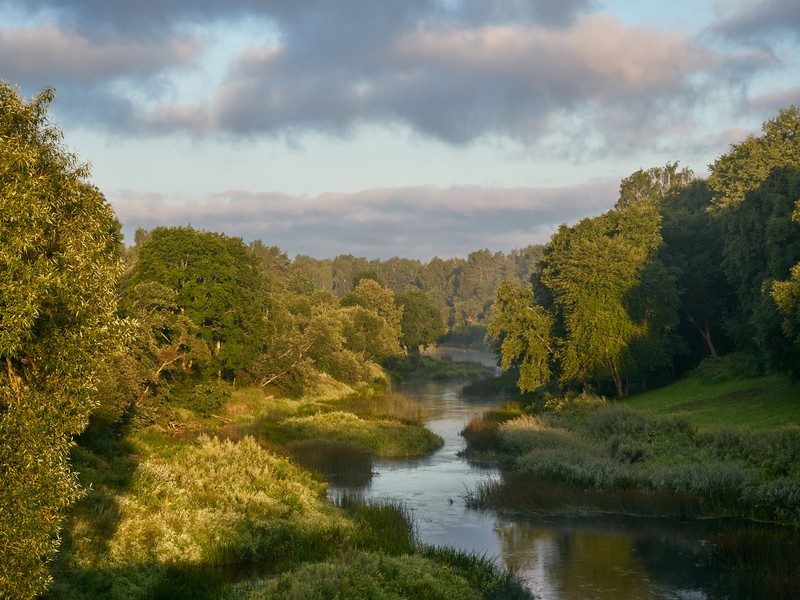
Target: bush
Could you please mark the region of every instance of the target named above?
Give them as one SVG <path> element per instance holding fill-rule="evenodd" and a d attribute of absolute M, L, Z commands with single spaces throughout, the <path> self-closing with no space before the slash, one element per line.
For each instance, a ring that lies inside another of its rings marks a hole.
<path fill-rule="evenodd" d="M 734 352 L 717 358 L 709 357 L 705 358 L 693 372 L 693 376 L 703 383 L 713 384 L 738 379 L 747 379 L 764 375 L 763 365 L 756 356 L 743 352 Z"/>
<path fill-rule="evenodd" d="M 200 383 L 188 384 L 174 390 L 171 400 L 173 404 L 192 410 L 204 416 L 208 416 L 218 412 L 230 399 L 232 395 L 232 388 L 230 384 L 218 379 L 211 379 Z"/>

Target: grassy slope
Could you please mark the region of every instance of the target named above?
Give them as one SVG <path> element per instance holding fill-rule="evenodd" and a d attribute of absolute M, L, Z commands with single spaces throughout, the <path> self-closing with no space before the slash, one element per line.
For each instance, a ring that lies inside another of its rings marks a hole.
<path fill-rule="evenodd" d="M 793 385 L 785 376 L 773 375 L 766 377 L 732 380 L 719 383 L 706 383 L 697 378 L 689 377 L 668 386 L 632 397 L 623 402 L 626 406 L 655 415 L 679 415 L 686 418 L 701 431 L 717 427 L 740 427 L 752 430 L 759 430 L 800 424 L 800 385 Z"/>

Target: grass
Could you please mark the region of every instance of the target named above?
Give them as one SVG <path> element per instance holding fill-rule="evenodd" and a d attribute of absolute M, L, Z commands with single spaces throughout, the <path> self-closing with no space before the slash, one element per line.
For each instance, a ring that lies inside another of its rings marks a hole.
<path fill-rule="evenodd" d="M 443 440 L 419 424 L 392 419 L 364 419 L 348 412 L 336 411 L 316 414 L 309 416 L 288 418 L 279 422 L 265 422 L 260 429 L 260 436 L 269 442 L 284 445 L 300 444 L 311 441 L 322 441 L 331 445 L 339 445 L 365 451 L 379 457 L 405 457 L 426 455 L 442 446 Z"/>
<path fill-rule="evenodd" d="M 796 392 L 783 378 L 771 377 L 706 384 L 691 379 L 623 402 L 610 402 L 590 394 L 550 399 L 544 412 L 513 417 L 518 407 L 511 406 L 505 413 L 496 411 L 470 424 L 464 432 L 469 451 L 499 456 L 508 470 L 507 476 L 476 491 L 470 499 L 471 505 L 525 508 L 534 512 L 551 511 L 560 501 L 561 512 L 593 510 L 624 513 L 709 516 L 730 515 L 795 523 L 800 521 L 800 427 L 790 425 L 800 413 L 800 405 L 786 398 Z M 765 398 L 776 402 L 776 408 L 768 411 Z M 775 421 L 782 426 L 768 426 Z"/>
<path fill-rule="evenodd" d="M 651 414 L 683 416 L 699 429 L 705 430 L 722 426 L 731 426 L 754 430 L 760 430 L 791 425 L 800 426 L 800 385 L 792 385 L 786 376 L 773 375 L 765 377 L 732 380 L 719 383 L 706 383 L 695 377 L 686 378 L 671 385 L 635 396 L 623 401 L 625 405 Z"/>
<path fill-rule="evenodd" d="M 479 598 L 488 596 L 489 588 L 464 568 L 453 568 L 452 561 L 419 546 L 409 512 L 401 504 L 364 502 L 356 497 L 342 497 L 335 506 L 327 499 L 325 482 L 293 459 L 285 444 L 314 453 L 335 447 L 342 453 L 332 461 L 335 466 L 358 455 L 360 463 L 351 475 L 362 478 L 371 465 L 371 455 L 391 456 L 421 454 L 439 446 L 442 441 L 410 418 L 419 414 L 419 406 L 398 396 L 385 397 L 375 385 L 353 389 L 327 382 L 314 394 L 298 399 L 281 398 L 257 388 L 236 390 L 213 411 L 197 412 L 185 406 L 171 409 L 158 424 L 121 435 L 107 430 L 83 437 L 73 453 L 73 463 L 87 492 L 68 517 L 60 553 L 51 570 L 55 581 L 43 597 L 50 600 L 197 598 L 201 599 L 286 598 L 381 597 Z M 527 597 L 521 584 L 500 568 L 461 557 L 465 564 L 473 564 L 498 589 L 501 584 L 518 597 Z M 260 431 L 280 434 L 270 442 L 253 436 Z"/>

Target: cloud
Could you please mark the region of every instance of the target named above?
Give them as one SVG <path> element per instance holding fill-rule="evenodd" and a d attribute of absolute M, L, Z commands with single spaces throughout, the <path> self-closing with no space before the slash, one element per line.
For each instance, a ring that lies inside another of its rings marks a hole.
<path fill-rule="evenodd" d="M 749 107 L 771 114 L 777 113 L 779 109 L 787 107 L 791 105 L 800 105 L 800 86 L 794 86 L 789 88 L 775 91 L 758 95 L 750 98 L 748 102 Z"/>
<path fill-rule="evenodd" d="M 298 138 L 309 131 L 344 137 L 357 133 L 363 125 L 388 127 L 462 146 L 488 138 L 507 138 L 528 146 L 544 144 L 548 137 L 578 131 L 583 138 L 570 146 L 577 153 L 582 146 L 595 152 L 615 143 L 633 149 L 650 141 L 639 134 L 645 121 L 679 121 L 720 78 L 746 78 L 757 66 L 741 59 L 733 62 L 682 34 L 626 25 L 615 17 L 592 14 L 593 1 L 581 0 L 554 3 L 546 0 L 423 0 L 377 3 L 372 0 L 347 0 L 319 5 L 295 0 L 213 2 L 209 0 L 164 0 L 145 11 L 130 3 L 95 0 L 28 0 L 20 10 L 51 15 L 81 34 L 67 34 L 61 29 L 49 28 L 51 40 L 42 48 L 72 47 L 87 57 L 83 67 L 73 60 L 61 70 L 43 58 L 34 60 L 25 71 L 58 75 L 59 80 L 80 82 L 85 77 L 108 80 L 94 95 L 91 113 L 80 112 L 84 99 L 69 104 L 90 126 L 162 135 L 180 131 L 195 136 Z M 263 25 L 264 35 L 230 60 L 227 73 L 211 82 L 215 89 L 197 100 L 175 99 L 166 80 L 169 67 L 197 59 L 198 50 L 185 36 L 195 26 L 208 33 L 216 27 L 236 27 L 247 21 Z M 138 70 L 155 72 L 160 69 L 162 89 L 154 86 L 145 103 L 131 102 L 124 86 L 114 85 L 115 77 Z M 593 131 L 591 143 L 583 131 Z"/>
<path fill-rule="evenodd" d="M 219 231 L 248 240 L 260 239 L 291 254 L 306 254 L 322 258 L 345 254 L 381 258 L 396 256 L 428 260 L 434 256 L 465 256 L 470 252 L 484 247 L 504 251 L 534 243 L 545 243 L 558 225 L 609 209 L 617 198 L 618 182 L 596 181 L 571 187 L 538 189 L 530 188 L 487 188 L 478 186 L 378 188 L 352 193 L 327 193 L 314 196 L 295 196 L 278 193 L 259 193 L 237 190 L 211 195 L 201 199 L 171 199 L 159 194 L 145 194 L 129 191 L 107 193 L 123 225 L 127 240 L 131 238 L 136 227 L 148 229 L 160 225 L 191 225 L 196 228 Z"/>
<path fill-rule="evenodd" d="M 647 141 L 637 134 L 644 120 L 654 121 L 653 114 L 665 121 L 682 113 L 712 80 L 731 67 L 729 60 L 681 35 L 627 26 L 614 17 L 584 16 L 561 28 L 551 29 L 535 24 L 511 24 L 456 28 L 433 21 L 419 21 L 414 27 L 382 37 L 380 46 L 371 40 L 355 60 L 341 59 L 342 50 L 328 50 L 324 43 L 293 43 L 294 38 L 249 49 L 239 56 L 228 80 L 217 91 L 212 104 L 160 109 L 147 118 L 161 127 L 187 129 L 194 135 L 216 131 L 239 135 L 290 135 L 310 130 L 345 136 L 365 123 L 398 126 L 456 145 L 467 144 L 488 136 L 506 137 L 527 144 L 540 143 L 543 137 L 569 127 L 564 115 L 581 115 L 579 126 L 599 132 L 600 140 L 594 145 L 606 145 L 624 137 L 626 146 Z"/>
<path fill-rule="evenodd" d="M 716 32 L 730 39 L 745 41 L 760 41 L 769 45 L 773 44 L 775 34 L 787 34 L 794 37 L 800 37 L 800 4 L 795 0 L 740 0 L 713 28 Z"/>
<path fill-rule="evenodd" d="M 57 82 L 63 80 L 75 85 L 102 82 L 131 76 L 136 77 L 148 76 L 163 70 L 166 66 L 185 66 L 197 57 L 199 47 L 196 40 L 174 38 L 155 44 L 132 40 L 108 40 L 101 42 L 51 24 L 42 27 L 0 30 L 0 56 L 15 58 L 4 62 L 4 76 L 13 81 L 24 82 L 34 81 Z"/>

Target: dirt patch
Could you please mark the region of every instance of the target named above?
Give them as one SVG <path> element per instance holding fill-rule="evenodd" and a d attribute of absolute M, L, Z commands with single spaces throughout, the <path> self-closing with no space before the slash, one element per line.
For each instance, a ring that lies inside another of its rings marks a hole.
<path fill-rule="evenodd" d="M 681 405 L 680 408 L 684 410 L 693 410 L 709 406 L 725 403 L 753 401 L 759 400 L 768 390 L 762 387 L 753 387 L 726 393 L 712 398 L 707 398 L 700 400 L 691 401 Z"/>
<path fill-rule="evenodd" d="M 231 415 L 244 413 L 249 411 L 248 405 L 245 403 L 231 403 L 227 405 L 226 410 L 227 414 Z"/>
<path fill-rule="evenodd" d="M 759 399 L 769 390 L 759 387 L 754 387 L 727 393 L 717 397 L 715 400 L 726 402 L 727 401 L 736 401 L 741 400 L 746 401 Z"/>

